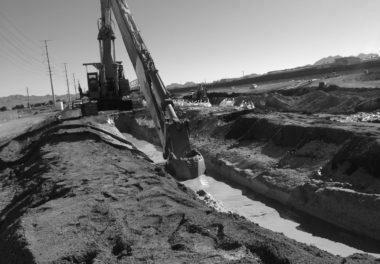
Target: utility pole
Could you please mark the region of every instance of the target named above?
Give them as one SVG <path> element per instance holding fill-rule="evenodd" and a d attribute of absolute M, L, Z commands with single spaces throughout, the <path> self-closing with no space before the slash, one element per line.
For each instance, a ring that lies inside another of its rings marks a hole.
<path fill-rule="evenodd" d="M 76 99 L 77 93 L 76 80 L 74 72 L 73 74 L 73 82 L 75 94 L 74 99 Z"/>
<path fill-rule="evenodd" d="M 28 103 L 28 109 L 31 109 L 30 101 L 29 90 L 27 86 L 26 88 Z"/>
<path fill-rule="evenodd" d="M 56 102 L 55 97 L 54 89 L 53 85 L 52 74 L 50 62 L 48 50 L 48 46 L 47 44 L 48 40 L 44 40 L 45 46 L 45 48 L 47 60 L 48 67 L 50 79 L 51 88 L 53 100 L 53 107 L 54 107 Z"/>
<path fill-rule="evenodd" d="M 71 99 L 70 90 L 68 77 L 67 72 L 67 63 L 64 63 L 65 72 L 66 78 L 67 89 L 68 97 L 68 108 L 70 108 L 71 103 Z"/>

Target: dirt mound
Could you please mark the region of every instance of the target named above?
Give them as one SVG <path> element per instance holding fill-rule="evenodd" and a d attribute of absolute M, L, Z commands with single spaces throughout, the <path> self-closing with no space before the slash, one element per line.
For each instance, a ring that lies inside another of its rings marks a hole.
<path fill-rule="evenodd" d="M 357 106 L 362 103 L 363 99 L 357 96 L 344 96 L 320 90 L 313 90 L 308 92 L 301 95 L 293 96 L 286 96 L 278 93 L 274 93 L 267 96 L 264 100 L 265 102 L 264 107 L 268 107 L 276 111 L 298 112 L 307 113 L 330 113 L 334 114 L 341 113 L 354 113 Z M 259 100 L 263 100 L 261 97 Z"/>
<path fill-rule="evenodd" d="M 303 124 L 300 122 L 292 122 L 292 120 L 285 115 L 281 116 L 273 116 L 273 119 L 267 118 L 272 116 L 263 115 L 249 114 L 239 117 L 231 126 L 229 132 L 225 135 L 226 139 L 251 140 L 270 140 L 277 145 L 286 147 L 299 148 L 309 141 L 317 140 L 321 140 L 325 142 L 338 144 L 342 143 L 350 137 L 350 132 L 342 129 L 338 129 L 332 126 L 323 126 Z M 298 117 L 295 114 L 294 117 Z"/>
<path fill-rule="evenodd" d="M 268 111 L 293 112 L 306 113 L 352 114 L 360 111 L 365 112 L 374 111 L 380 108 L 379 99 L 380 93 L 380 89 L 347 89 L 336 87 L 321 88 L 304 87 L 284 90 L 267 93 L 250 94 L 224 93 L 209 93 L 210 102 L 214 105 L 218 105 L 227 98 L 235 101 L 235 106 L 239 106 L 244 101 L 253 102 L 256 108 Z"/>
<path fill-rule="evenodd" d="M 378 98 L 372 99 L 364 102 L 356 106 L 355 110 L 358 112 L 360 111 L 363 112 L 369 112 L 374 111 L 378 109 L 380 109 L 380 97 Z"/>
<path fill-rule="evenodd" d="M 236 215 L 219 213 L 196 198 L 196 195 L 164 172 L 161 167 L 156 166 L 126 148 L 115 147 L 92 133 L 79 132 L 75 129 L 62 127 L 57 131 L 48 135 L 23 163 L 11 165 L 1 171 L 0 178 L 0 196 L 4 198 L 0 204 L 0 263 L 178 263 L 183 262 L 196 263 L 371 263 L 375 259 L 362 255 L 355 255 L 348 258 L 333 256 L 314 247 L 304 245 L 262 228 Z"/>
<path fill-rule="evenodd" d="M 344 104 L 344 101 L 334 95 L 332 95 L 323 91 L 321 91 L 317 90 L 306 94 L 298 99 L 296 105 L 292 106 L 302 112 L 308 112 L 312 113 L 325 111 L 328 112 L 332 111 L 331 108 L 333 108 L 339 105 Z"/>

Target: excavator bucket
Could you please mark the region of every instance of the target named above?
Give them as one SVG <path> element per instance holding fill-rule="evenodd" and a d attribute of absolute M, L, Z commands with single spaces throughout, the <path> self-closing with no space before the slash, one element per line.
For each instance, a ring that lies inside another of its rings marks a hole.
<path fill-rule="evenodd" d="M 167 125 L 166 132 L 166 149 L 169 154 L 167 166 L 168 171 L 174 175 L 181 180 L 186 180 L 195 178 L 205 173 L 205 163 L 203 157 L 197 150 L 191 149 L 188 132 L 188 121 L 180 121 Z"/>
<path fill-rule="evenodd" d="M 196 150 L 191 150 L 186 156 L 178 158 L 174 156 L 169 157 L 167 165 L 167 170 L 171 173 L 176 176 L 177 179 L 182 180 L 187 180 L 196 178 L 201 175 L 205 174 L 206 167 L 205 166 L 205 162 L 202 155 Z"/>

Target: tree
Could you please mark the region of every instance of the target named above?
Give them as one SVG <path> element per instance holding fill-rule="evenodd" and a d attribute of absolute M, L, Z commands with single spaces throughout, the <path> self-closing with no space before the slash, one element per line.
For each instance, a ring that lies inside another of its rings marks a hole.
<path fill-rule="evenodd" d="M 17 105 L 12 108 L 12 110 L 24 109 L 26 107 L 22 104 L 18 105 Z"/>

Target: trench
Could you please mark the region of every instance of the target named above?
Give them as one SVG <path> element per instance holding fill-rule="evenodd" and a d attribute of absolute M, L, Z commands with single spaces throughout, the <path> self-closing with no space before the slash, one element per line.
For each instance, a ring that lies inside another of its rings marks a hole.
<path fill-rule="evenodd" d="M 336 255 L 345 257 L 355 253 L 367 253 L 380 258 L 380 253 L 376 242 L 366 238 L 361 238 L 340 229 L 327 223 L 305 215 L 303 213 L 288 209 L 284 206 L 280 204 L 267 199 L 257 194 L 245 187 L 219 177 L 217 171 L 213 171 L 194 179 L 181 182 L 193 191 L 204 190 L 218 203 L 222 206 L 223 210 L 233 212 L 242 216 L 264 228 L 284 234 L 286 236 L 299 242 L 311 245 Z M 144 153 L 155 163 L 161 163 L 165 162 L 162 156 L 162 152 L 160 148 L 144 140 L 138 139 L 129 133 L 122 133 L 127 140 Z"/>

